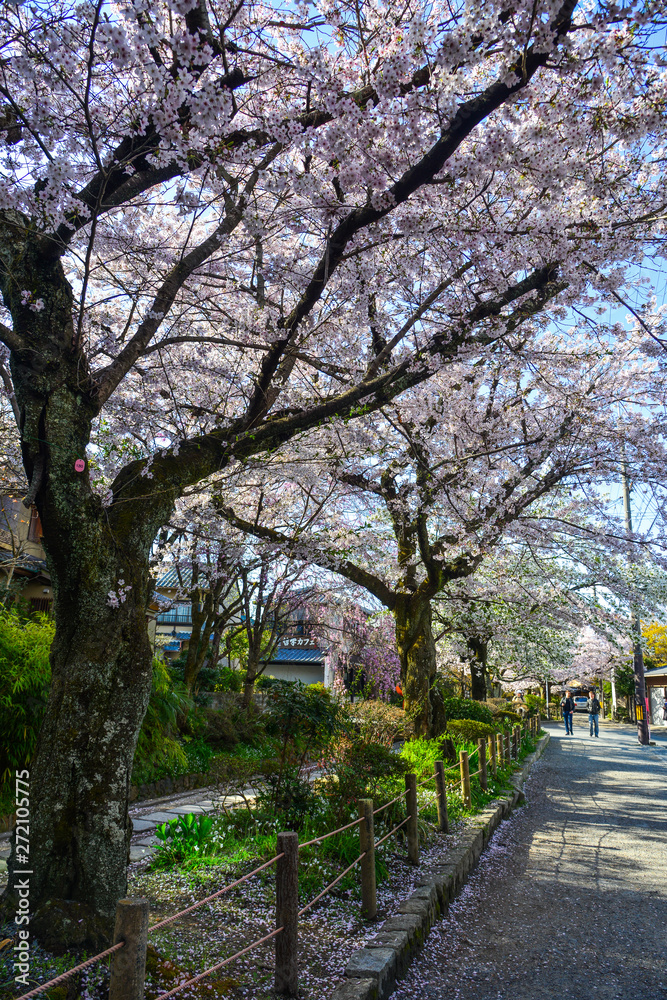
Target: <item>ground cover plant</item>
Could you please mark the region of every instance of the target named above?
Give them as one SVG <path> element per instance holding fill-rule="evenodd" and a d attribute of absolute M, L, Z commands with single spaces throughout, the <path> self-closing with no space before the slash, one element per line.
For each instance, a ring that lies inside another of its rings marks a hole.
<path fill-rule="evenodd" d="M 246 873 L 275 854 L 276 835 L 284 826 L 285 817 L 269 794 L 235 809 L 220 809 L 213 817 L 186 815 L 158 833 L 165 846 L 149 860 L 130 866 L 130 894 L 147 896 L 151 904 L 151 923 L 174 913 Z M 146 1000 L 150 1000 L 272 930 L 275 900 L 274 872 L 271 868 L 207 906 L 159 932 L 151 941 L 147 963 Z M 300 923 L 300 961 L 303 1000 L 326 1000 L 342 972 L 350 953 L 376 931 L 376 926 L 361 920 L 358 870 L 354 869 Z M 401 792 L 405 769 L 415 770 L 420 780 L 430 774 L 446 737 L 440 740 L 416 739 L 404 743 L 393 774 L 385 774 L 386 756 L 378 755 L 376 771 L 371 766 L 358 787 L 315 780 L 311 807 L 302 817 L 300 842 L 322 836 L 340 822 L 356 818 L 356 801 L 347 797 L 351 791 L 373 791 L 377 807 Z M 448 804 L 453 833 L 446 837 L 437 832 L 433 785 L 424 785 L 418 792 L 420 814 L 419 831 L 423 858 L 437 858 L 454 840 L 462 822 L 505 789 L 509 772 L 501 770 L 495 782 L 489 774 L 489 792 L 482 792 L 478 778 L 471 779 L 473 811 L 464 810 L 454 771 L 448 772 Z M 236 1000 L 272 1000 L 273 950 L 269 944 L 237 961 L 220 973 L 185 991 L 184 1000 L 223 996 Z M 300 905 L 306 905 L 359 855 L 359 833 L 353 829 L 301 850 L 299 874 Z M 402 831 L 376 850 L 379 919 L 390 915 L 411 889 L 420 872 L 407 864 Z M 67 1000 L 68 996 L 105 1000 L 109 979 L 104 965 L 81 975 L 73 993 L 56 989 L 47 993 L 48 1000 Z M 82 955 L 68 954 L 57 959 L 35 946 L 33 976 L 42 982 L 76 963 Z M 399 801 L 376 818 L 376 839 L 405 816 L 405 804 Z M 7 955 L 0 996 L 4 1000 L 14 994 L 7 991 L 13 964 Z M 338 733 L 328 749 L 334 767 L 337 753 L 349 753 Z M 475 746 L 456 735 L 456 748 L 474 752 Z M 531 740 L 523 740 L 522 754 L 534 748 Z M 257 768 L 257 750 L 247 763 Z M 351 738 L 359 738 L 360 730 L 353 728 Z"/>

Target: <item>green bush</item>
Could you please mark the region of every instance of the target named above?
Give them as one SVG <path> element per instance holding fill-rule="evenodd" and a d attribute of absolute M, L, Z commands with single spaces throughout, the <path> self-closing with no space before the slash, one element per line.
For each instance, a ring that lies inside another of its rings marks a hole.
<path fill-rule="evenodd" d="M 524 701 L 531 714 L 539 713 L 546 716 L 546 702 L 544 698 L 529 692 L 525 694 Z"/>
<path fill-rule="evenodd" d="M 228 666 L 217 667 L 216 678 L 213 690 L 217 692 L 229 692 L 240 693 L 242 689 L 244 673 L 243 671 L 234 669 Z"/>
<path fill-rule="evenodd" d="M 405 760 L 383 745 L 346 738 L 337 742 L 327 761 L 333 776 L 323 780 L 323 787 L 338 822 L 348 817 L 351 809 L 355 809 L 357 798 L 370 798 L 377 799 L 380 787 L 401 776 L 409 769 Z"/>
<path fill-rule="evenodd" d="M 134 760 L 132 780 L 136 784 L 152 781 L 162 777 L 185 773 L 189 770 L 187 753 L 179 741 L 178 719 L 193 709 L 193 703 L 182 690 L 176 689 L 170 672 L 165 662 L 160 657 L 154 657 L 152 666 L 153 672 L 152 687 L 148 707 L 140 733 Z"/>
<path fill-rule="evenodd" d="M 406 763 L 406 770 L 419 776 L 433 773 L 436 760 L 443 758 L 442 745 L 442 739 L 430 739 L 426 737 L 417 737 L 406 742 L 401 749 L 400 756 Z"/>
<path fill-rule="evenodd" d="M 521 723 L 523 720 L 522 716 L 518 713 L 508 709 L 506 710 L 502 710 L 494 714 L 494 719 L 501 720 L 513 723 Z"/>
<path fill-rule="evenodd" d="M 458 720 L 467 719 L 473 720 L 491 725 L 493 717 L 492 713 L 488 706 L 481 702 L 469 699 L 454 697 L 448 697 L 443 699 L 443 707 L 445 716 L 447 720 L 454 719 Z"/>
<path fill-rule="evenodd" d="M 0 746 L 0 787 L 9 780 L 13 771 L 24 767 L 32 757 L 45 710 L 51 678 L 49 654 L 55 630 L 55 622 L 41 615 L 35 620 L 24 621 L 14 610 L 0 609 L 0 731 L 2 735 Z"/>
<path fill-rule="evenodd" d="M 496 728 L 489 724 L 469 719 L 462 720 L 452 720 L 448 722 L 447 727 L 448 732 L 456 739 L 475 742 L 479 739 L 487 738 L 496 734 Z"/>

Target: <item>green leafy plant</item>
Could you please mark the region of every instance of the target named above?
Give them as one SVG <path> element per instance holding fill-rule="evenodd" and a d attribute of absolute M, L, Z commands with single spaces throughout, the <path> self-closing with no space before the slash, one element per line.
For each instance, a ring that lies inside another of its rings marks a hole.
<path fill-rule="evenodd" d="M 55 630 L 54 622 L 41 614 L 36 620 L 24 620 L 12 609 L 0 608 L 0 731 L 3 737 L 0 746 L 0 786 L 7 782 L 15 769 L 20 769 L 29 762 L 34 751 L 47 700 L 51 677 L 49 654 Z"/>
<path fill-rule="evenodd" d="M 520 723 L 523 721 L 522 716 L 518 713 L 505 708 L 494 714 L 494 720 L 498 720 L 513 723 Z"/>
<path fill-rule="evenodd" d="M 433 773 L 435 761 L 443 758 L 443 739 L 430 739 L 426 737 L 418 737 L 407 741 L 403 746 L 400 752 L 400 757 L 406 764 L 406 770 L 416 774 L 418 777 Z"/>
<path fill-rule="evenodd" d="M 462 720 L 450 720 L 447 725 L 447 730 L 454 739 L 475 742 L 479 739 L 487 738 L 496 734 L 496 728 L 492 725 L 474 720 L 466 719 Z"/>
<path fill-rule="evenodd" d="M 193 704 L 182 689 L 176 687 L 168 667 L 162 659 L 155 657 L 152 665 L 153 673 L 151 694 L 148 707 L 140 733 L 134 760 L 133 779 L 134 783 L 142 783 L 177 774 L 187 773 L 189 769 L 187 753 L 178 739 L 178 718 L 192 710 Z"/>
<path fill-rule="evenodd" d="M 154 834 L 162 842 L 155 856 L 155 862 L 157 866 L 184 860 L 193 855 L 204 852 L 205 847 L 210 837 L 213 825 L 213 819 L 203 814 L 187 814 L 171 820 L 158 826 Z"/>
<path fill-rule="evenodd" d="M 445 697 L 443 700 L 443 708 L 446 720 L 454 719 L 458 720 L 469 719 L 484 723 L 491 724 L 493 719 L 492 711 L 488 706 L 482 703 L 471 699 L 454 697 Z"/>
<path fill-rule="evenodd" d="M 538 712 L 543 715 L 546 715 L 546 702 L 544 698 L 529 692 L 527 692 L 524 697 L 524 702 L 531 713 L 534 714 Z"/>

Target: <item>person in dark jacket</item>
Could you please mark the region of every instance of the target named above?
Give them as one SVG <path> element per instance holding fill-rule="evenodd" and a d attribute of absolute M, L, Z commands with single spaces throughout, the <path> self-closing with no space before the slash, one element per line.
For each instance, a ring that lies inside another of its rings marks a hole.
<path fill-rule="evenodd" d="M 572 722 L 575 705 L 570 691 L 567 690 L 564 697 L 561 702 L 561 707 L 565 724 L 566 734 L 573 735 Z"/>
<path fill-rule="evenodd" d="M 587 708 L 589 715 L 589 722 L 590 736 L 599 737 L 599 729 L 598 725 L 600 709 L 600 703 L 597 698 L 594 690 L 590 690 L 587 704 Z"/>

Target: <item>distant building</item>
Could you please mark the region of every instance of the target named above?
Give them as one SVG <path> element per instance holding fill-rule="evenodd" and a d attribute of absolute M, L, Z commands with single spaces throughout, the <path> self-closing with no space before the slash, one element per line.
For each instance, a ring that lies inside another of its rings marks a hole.
<path fill-rule="evenodd" d="M 0 499 L 0 592 L 5 593 L 11 589 L 27 602 L 31 611 L 51 614 L 53 601 L 51 579 L 47 569 L 45 553 L 41 542 L 43 531 L 36 507 L 26 508 L 19 497 L 3 495 Z"/>

